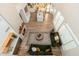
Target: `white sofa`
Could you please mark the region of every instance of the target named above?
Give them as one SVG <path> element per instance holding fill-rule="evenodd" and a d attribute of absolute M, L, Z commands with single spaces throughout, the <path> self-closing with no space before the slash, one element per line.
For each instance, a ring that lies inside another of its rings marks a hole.
<path fill-rule="evenodd" d="M 21 9 L 20 12 L 21 17 L 24 23 L 29 23 L 30 19 L 30 12 L 29 11 L 25 13 L 24 9 Z"/>

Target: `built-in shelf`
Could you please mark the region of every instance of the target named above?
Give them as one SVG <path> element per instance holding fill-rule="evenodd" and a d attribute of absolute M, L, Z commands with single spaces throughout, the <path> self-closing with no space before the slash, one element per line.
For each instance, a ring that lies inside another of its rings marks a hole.
<path fill-rule="evenodd" d="M 21 39 L 23 39 L 26 33 L 26 28 L 24 24 L 25 23 L 22 23 L 19 28 L 19 32 Z"/>

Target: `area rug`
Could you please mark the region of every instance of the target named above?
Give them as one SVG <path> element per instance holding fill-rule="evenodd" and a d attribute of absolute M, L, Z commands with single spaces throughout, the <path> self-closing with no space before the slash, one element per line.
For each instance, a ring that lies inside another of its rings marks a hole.
<path fill-rule="evenodd" d="M 43 36 L 43 40 L 38 41 L 38 39 L 37 41 L 35 37 L 37 33 L 40 33 L 38 32 L 30 32 L 29 35 L 28 40 L 28 44 L 34 44 L 47 45 L 51 45 L 51 43 L 50 36 L 48 32 L 41 32 Z"/>

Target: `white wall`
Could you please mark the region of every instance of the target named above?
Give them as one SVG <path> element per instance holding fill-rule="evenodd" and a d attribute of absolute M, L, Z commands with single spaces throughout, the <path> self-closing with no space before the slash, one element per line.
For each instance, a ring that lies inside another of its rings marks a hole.
<path fill-rule="evenodd" d="M 17 11 L 19 14 L 20 10 L 20 9 L 24 9 L 24 7 L 28 4 L 24 3 L 17 3 L 16 6 Z"/>
<path fill-rule="evenodd" d="M 17 8 L 19 5 L 22 6 L 18 8 L 20 8 L 24 7 L 24 4 L 20 4 L 8 3 L 4 3 L 6 4 L 3 3 L 1 4 L 0 5 L 0 14 L 9 22 L 16 32 L 18 32 L 19 26 L 22 22 L 22 21 L 18 13 Z"/>
<path fill-rule="evenodd" d="M 67 3 L 65 4 L 55 4 L 55 7 L 59 10 L 60 10 L 63 15 L 65 19 L 65 23 L 66 21 L 70 26 L 73 31 L 78 38 L 79 38 L 79 25 L 78 27 L 79 23 L 79 4 L 75 3 L 77 4 L 70 4 L 72 3 L 68 4 Z"/>
<path fill-rule="evenodd" d="M 65 3 L 67 4 L 54 4 L 55 7 L 59 10 L 60 10 L 64 17 L 65 21 L 65 23 L 68 23 L 71 29 L 78 39 L 79 41 L 79 4 L 76 3 L 76 4 L 71 3 L 73 4 L 69 3 L 71 4 Z M 69 50 L 68 51 L 64 51 L 64 55 L 79 55 L 79 53 L 78 49 L 74 49 L 76 48 Z M 74 53 L 75 52 L 77 53 Z"/>

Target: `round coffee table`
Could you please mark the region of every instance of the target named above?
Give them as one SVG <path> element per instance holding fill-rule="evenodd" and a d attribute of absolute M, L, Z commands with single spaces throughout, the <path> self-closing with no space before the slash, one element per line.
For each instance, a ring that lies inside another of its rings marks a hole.
<path fill-rule="evenodd" d="M 36 36 L 36 40 L 40 41 L 43 40 L 43 34 L 41 33 L 37 33 Z"/>

